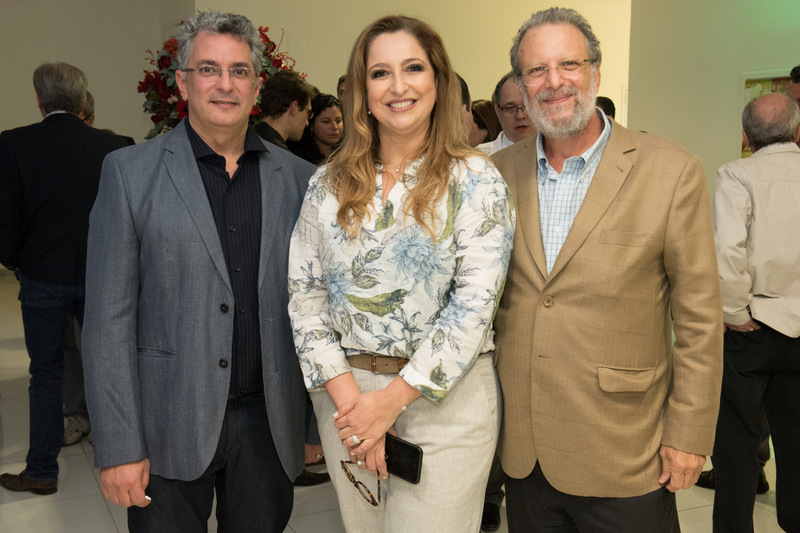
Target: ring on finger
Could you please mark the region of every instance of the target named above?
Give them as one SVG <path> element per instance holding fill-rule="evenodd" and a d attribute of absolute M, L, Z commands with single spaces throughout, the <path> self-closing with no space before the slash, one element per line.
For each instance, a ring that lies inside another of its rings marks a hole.
<path fill-rule="evenodd" d="M 361 441 L 354 433 L 353 435 L 351 435 L 350 439 L 353 444 L 358 445 L 362 442 Z"/>

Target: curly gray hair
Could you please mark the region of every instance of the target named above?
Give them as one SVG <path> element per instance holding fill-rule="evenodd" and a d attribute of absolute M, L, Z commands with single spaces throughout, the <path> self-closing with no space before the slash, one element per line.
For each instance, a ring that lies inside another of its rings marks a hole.
<path fill-rule="evenodd" d="M 258 32 L 249 19 L 241 15 L 211 11 L 205 11 L 198 14 L 184 22 L 180 27 L 178 37 L 178 64 L 181 69 L 187 68 L 192 51 L 193 42 L 198 33 L 205 32 L 220 34 L 227 34 L 248 44 L 251 52 L 253 67 L 257 76 L 262 70 L 262 60 L 264 47 Z"/>

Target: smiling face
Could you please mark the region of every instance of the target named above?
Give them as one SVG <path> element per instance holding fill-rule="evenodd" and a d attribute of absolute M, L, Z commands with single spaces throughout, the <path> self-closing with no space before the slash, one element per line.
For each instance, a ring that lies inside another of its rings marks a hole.
<path fill-rule="evenodd" d="M 246 130 L 251 110 L 255 104 L 262 80 L 256 75 L 253 80 L 243 80 L 231 78 L 228 72 L 222 72 L 222 76 L 202 77 L 195 71 L 186 72 L 178 71 L 175 77 L 183 99 L 189 103 L 188 112 L 190 122 L 195 131 L 205 140 L 222 134 L 229 135 L 231 131 L 238 133 Z M 204 65 L 214 66 L 225 69 L 238 66 L 253 69 L 252 56 L 248 44 L 229 35 L 201 32 L 195 37 L 188 66 L 195 69 Z"/>
<path fill-rule="evenodd" d="M 328 146 L 333 146 L 341 140 L 342 132 L 342 116 L 341 112 L 337 106 L 332 106 L 323 110 L 313 121 L 310 127 L 310 130 L 316 142 Z"/>
<path fill-rule="evenodd" d="M 375 38 L 367 52 L 366 75 L 367 106 L 378 123 L 378 132 L 381 137 L 387 135 L 398 136 L 403 140 L 416 139 L 421 143 L 430 127 L 431 115 L 436 99 L 436 87 L 434 70 L 426 53 L 415 37 L 403 31 L 392 33 L 385 33 Z"/>
<path fill-rule="evenodd" d="M 563 139 L 576 136 L 584 130 L 595 112 L 595 100 L 600 78 L 599 71 L 586 64 L 577 72 L 568 77 L 563 76 L 558 70 L 557 65 L 563 61 L 588 59 L 589 55 L 586 39 L 579 29 L 570 24 L 546 24 L 529 30 L 520 43 L 519 51 L 520 65 L 522 72 L 534 67 L 545 66 L 549 68 L 540 86 L 525 87 L 526 104 L 531 118 L 537 128 L 545 137 Z"/>

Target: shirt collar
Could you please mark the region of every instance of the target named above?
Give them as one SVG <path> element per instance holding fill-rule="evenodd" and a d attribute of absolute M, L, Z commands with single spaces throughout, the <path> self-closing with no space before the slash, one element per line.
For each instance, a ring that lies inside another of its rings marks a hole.
<path fill-rule="evenodd" d="M 590 164 L 596 158 L 601 156 L 610 137 L 611 131 L 611 123 L 605 114 L 600 108 L 596 108 L 596 112 L 603 122 L 604 125 L 601 134 L 592 146 L 582 154 L 572 157 L 580 157 L 583 161 L 584 167 Z M 546 170 L 548 163 L 543 146 L 543 137 L 541 132 L 537 134 L 537 154 L 540 156 L 538 162 L 540 170 Z"/>
<path fill-rule="evenodd" d="M 185 120 L 187 133 L 190 139 L 194 154 L 196 160 L 211 155 L 219 155 L 212 149 L 207 144 L 192 127 L 187 116 Z M 248 124 L 244 145 L 244 152 L 266 152 L 267 148 L 254 130 L 251 124 Z"/>
<path fill-rule="evenodd" d="M 53 115 L 60 114 L 68 114 L 68 112 L 64 110 L 55 110 L 45 114 L 47 115 L 43 118 L 47 118 Z"/>

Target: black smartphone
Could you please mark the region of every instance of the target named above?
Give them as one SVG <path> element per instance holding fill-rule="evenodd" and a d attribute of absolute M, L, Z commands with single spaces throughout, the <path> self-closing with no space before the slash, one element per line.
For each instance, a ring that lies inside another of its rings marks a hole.
<path fill-rule="evenodd" d="M 387 433 L 385 443 L 385 453 L 388 473 L 398 477 L 412 484 L 418 484 L 420 480 L 423 454 L 421 447 L 391 434 Z"/>

